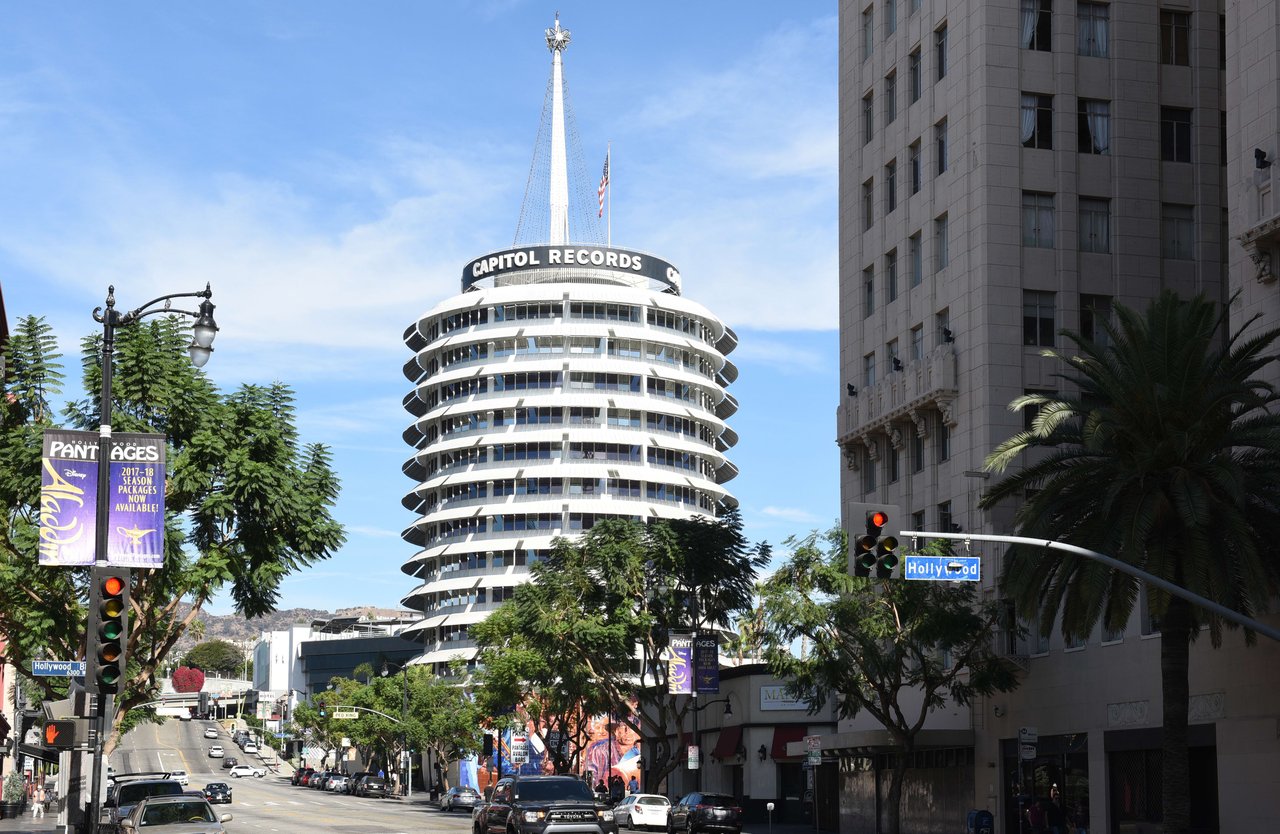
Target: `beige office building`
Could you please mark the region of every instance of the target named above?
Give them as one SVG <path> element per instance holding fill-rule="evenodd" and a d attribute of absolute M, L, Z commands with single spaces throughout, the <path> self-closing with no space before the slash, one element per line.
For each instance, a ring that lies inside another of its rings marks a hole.
<path fill-rule="evenodd" d="M 1025 391 L 1058 391 L 1057 365 L 1039 354 L 1047 346 L 1065 347 L 1062 327 L 1097 338 L 1115 303 L 1139 308 L 1164 288 L 1221 299 L 1240 287 L 1239 313 L 1262 312 L 1272 326 L 1280 325 L 1279 264 L 1268 267 L 1280 237 L 1273 167 L 1254 167 L 1276 159 L 1280 94 L 1278 5 L 1274 1 L 1170 0 L 950 0 L 841 0 L 840 9 L 840 305 L 842 390 L 837 422 L 846 528 L 862 527 L 852 504 L 872 501 L 899 506 L 903 529 L 1013 533 L 1011 510 L 979 511 L 985 455 L 1024 424 L 1006 405 Z M 1017 794 L 1059 784 L 1066 805 L 1081 807 L 1090 832 L 1157 831 L 1160 812 L 1160 639 L 1140 601 L 1124 633 L 1096 632 L 1083 644 L 992 636 L 1027 671 L 1018 692 L 936 714 L 908 790 L 904 832 L 961 831 L 968 808 L 990 808 L 1000 832 L 1018 832 Z M 1264 637 L 1252 649 L 1235 632 L 1215 651 L 1206 637 L 1193 646 L 1191 661 L 1192 812 L 1199 831 L 1273 831 L 1280 816 L 1280 647 Z M 883 734 L 862 720 L 844 723 L 832 741 L 841 758 L 840 832 L 873 832 Z M 974 542 L 972 553 L 983 557 L 982 592 L 994 599 L 1004 548 Z"/>

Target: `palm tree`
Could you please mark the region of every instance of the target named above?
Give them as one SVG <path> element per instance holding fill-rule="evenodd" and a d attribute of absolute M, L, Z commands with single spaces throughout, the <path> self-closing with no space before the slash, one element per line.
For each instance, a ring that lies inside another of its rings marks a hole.
<path fill-rule="evenodd" d="M 1015 516 L 1021 535 L 1064 541 L 1104 552 L 1247 615 L 1266 610 L 1269 597 L 1280 591 L 1280 562 L 1271 546 L 1280 532 L 1280 419 L 1275 388 L 1257 377 L 1276 357 L 1268 352 L 1280 331 L 1270 330 L 1245 338 L 1253 319 L 1229 338 L 1225 310 L 1200 296 L 1187 302 L 1166 290 L 1143 314 L 1117 306 L 1117 325 L 1106 324 L 1107 340 L 1097 342 L 1063 330 L 1078 350 L 1073 354 L 1045 351 L 1067 367 L 1060 377 L 1075 394 L 1022 396 L 1009 405 L 1011 410 L 1036 409 L 1033 426 L 1002 443 L 987 457 L 986 469 L 1004 472 L 1030 450 L 1047 449 L 1021 470 L 1000 480 L 980 501 L 986 509 L 1007 498 L 1024 499 Z M 1000 582 L 1021 610 L 1037 610 L 1046 636 L 1060 615 L 1062 633 L 1069 638 L 1085 638 L 1100 618 L 1109 629 L 1123 629 L 1143 583 L 1129 575 L 1085 558 L 1049 549 L 1023 550 L 1007 561 Z M 1236 626 L 1154 587 L 1148 587 L 1149 609 L 1161 632 L 1163 830 L 1184 833 L 1190 825 L 1188 758 L 1189 644 L 1207 624 L 1213 647 L 1220 647 L 1223 626 Z"/>

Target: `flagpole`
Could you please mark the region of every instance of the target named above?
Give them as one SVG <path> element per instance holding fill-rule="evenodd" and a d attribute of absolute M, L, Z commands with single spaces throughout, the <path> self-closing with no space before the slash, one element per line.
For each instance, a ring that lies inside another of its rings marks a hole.
<path fill-rule="evenodd" d="M 609 175 L 609 180 L 606 197 L 607 201 L 607 246 L 611 246 L 611 221 L 612 217 L 611 212 L 612 180 L 611 140 L 607 144 L 607 164 L 610 168 Z"/>

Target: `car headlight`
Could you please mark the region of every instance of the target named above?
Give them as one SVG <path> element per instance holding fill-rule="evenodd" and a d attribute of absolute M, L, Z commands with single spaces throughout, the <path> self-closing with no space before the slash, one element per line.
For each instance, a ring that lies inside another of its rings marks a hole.
<path fill-rule="evenodd" d="M 614 810 L 602 810 L 597 813 L 600 819 L 606 822 L 610 822 L 614 821 Z"/>
<path fill-rule="evenodd" d="M 544 812 L 540 811 L 524 811 L 524 821 L 532 823 L 540 822 L 544 816 Z"/>

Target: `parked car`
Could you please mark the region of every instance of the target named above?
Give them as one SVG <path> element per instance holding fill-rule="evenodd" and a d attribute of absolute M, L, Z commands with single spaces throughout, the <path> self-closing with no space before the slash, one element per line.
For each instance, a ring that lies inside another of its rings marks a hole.
<path fill-rule="evenodd" d="M 247 741 L 242 748 L 246 754 L 255 754 L 259 752 L 258 746 L 253 741 Z"/>
<path fill-rule="evenodd" d="M 325 789 L 330 792 L 345 792 L 346 785 L 349 780 L 348 776 L 344 774 L 338 774 L 331 778 L 327 784 Z"/>
<path fill-rule="evenodd" d="M 575 834 L 616 834 L 617 828 L 612 809 L 598 808 L 591 788 L 578 778 L 570 776 L 516 776 L 501 778 L 494 788 L 487 808 L 479 821 L 477 834 L 555 834 L 571 832 Z"/>
<path fill-rule="evenodd" d="M 306 767 L 295 770 L 291 778 L 291 785 L 305 785 L 306 780 L 314 771 L 314 769 L 309 767 Z"/>
<path fill-rule="evenodd" d="M 224 755 L 224 750 L 220 744 L 210 745 L 208 749 L 208 756 L 212 758 L 222 758 Z"/>
<path fill-rule="evenodd" d="M 385 798 L 387 795 L 386 779 L 371 775 L 363 778 L 360 783 L 357 790 L 357 795 L 365 797 L 374 797 Z"/>
<path fill-rule="evenodd" d="M 221 765 L 223 769 L 229 769 L 239 765 L 238 759 L 234 757 L 227 757 L 223 759 L 222 765 Z"/>
<path fill-rule="evenodd" d="M 645 827 L 665 829 L 671 802 L 664 796 L 649 794 L 633 794 L 628 796 L 620 803 L 614 807 L 615 821 L 620 828 L 624 826 L 632 830 Z"/>
<path fill-rule="evenodd" d="M 740 834 L 742 827 L 742 809 L 733 797 L 721 794 L 693 792 L 686 795 L 670 808 L 666 827 L 668 834 L 673 834 L 677 831 L 686 831 L 690 834 L 707 830 L 724 831 Z"/>
<path fill-rule="evenodd" d="M 218 733 L 216 729 L 212 727 L 206 727 L 203 732 L 204 738 L 213 739 L 218 739 Z"/>
<path fill-rule="evenodd" d="M 145 827 L 152 829 L 162 828 L 177 834 L 225 834 L 226 830 L 222 823 L 233 820 L 230 813 L 216 815 L 207 799 L 180 794 L 176 795 L 147 797 L 138 803 L 128 816 L 121 820 L 120 827 L 123 831 L 133 832 Z"/>
<path fill-rule="evenodd" d="M 458 809 L 464 809 L 471 810 L 479 799 L 479 794 L 474 788 L 454 786 L 450 788 L 441 799 L 440 806 L 442 811 L 451 812 Z"/>
<path fill-rule="evenodd" d="M 266 773 L 265 769 L 242 764 L 234 766 L 229 770 L 229 775 L 234 778 L 239 778 L 249 776 L 260 778 L 264 777 Z"/>
<path fill-rule="evenodd" d="M 326 770 L 313 775 L 308 783 L 308 787 L 315 789 L 323 789 L 334 772 Z"/>
<path fill-rule="evenodd" d="M 353 795 L 360 781 L 371 774 L 367 771 L 360 771 L 349 776 L 343 789 L 344 793 Z"/>
<path fill-rule="evenodd" d="M 223 803 L 228 804 L 232 802 L 232 789 L 230 785 L 224 782 L 210 782 L 204 786 L 203 793 L 206 799 L 211 803 Z"/>

